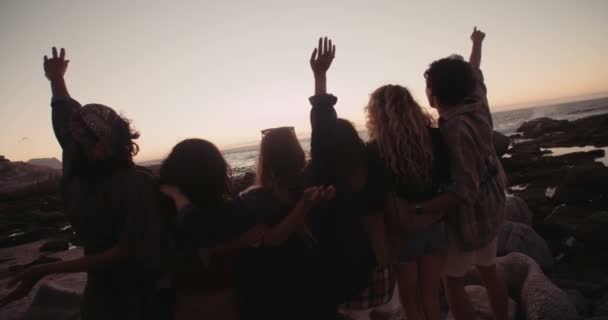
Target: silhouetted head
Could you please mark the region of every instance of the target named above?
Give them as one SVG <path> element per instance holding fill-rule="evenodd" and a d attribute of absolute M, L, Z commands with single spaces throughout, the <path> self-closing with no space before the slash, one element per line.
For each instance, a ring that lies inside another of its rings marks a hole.
<path fill-rule="evenodd" d="M 306 163 L 305 153 L 300 144 L 296 135 L 293 127 L 281 127 L 262 131 L 262 138 L 258 159 L 256 179 L 256 185 L 265 189 L 275 192 L 280 189 L 291 188 L 299 184 L 303 168 Z"/>
<path fill-rule="evenodd" d="M 433 123 L 433 119 L 417 103 L 407 88 L 397 85 L 386 85 L 379 88 L 372 93 L 366 109 L 367 115 L 367 126 L 370 137 L 377 145 L 381 157 L 394 174 L 413 183 L 425 184 L 430 182 L 433 156 L 433 148 L 428 127 Z"/>
<path fill-rule="evenodd" d="M 117 167 L 127 166 L 133 164 L 133 156 L 137 154 L 139 150 L 138 146 L 134 141 L 139 137 L 139 133 L 135 131 L 131 128 L 129 120 L 119 115 L 112 109 L 106 106 L 98 104 L 89 104 L 82 107 L 73 113 L 69 123 L 71 135 L 76 142 L 84 158 L 79 168 L 84 176 L 91 173 L 84 171 L 103 171 Z"/>
<path fill-rule="evenodd" d="M 165 159 L 160 169 L 160 179 L 162 184 L 167 184 L 176 186 L 196 205 L 200 207 L 216 206 L 221 204 L 230 191 L 230 186 L 229 167 L 218 148 L 210 142 L 202 139 L 187 139 L 175 145 L 168 157 Z"/>
<path fill-rule="evenodd" d="M 476 85 L 476 74 L 471 64 L 467 62 L 460 56 L 456 55 L 455 55 L 435 61 L 431 64 L 424 74 L 426 81 L 426 91 L 430 105 L 434 108 L 455 106 L 461 103 L 474 92 Z"/>

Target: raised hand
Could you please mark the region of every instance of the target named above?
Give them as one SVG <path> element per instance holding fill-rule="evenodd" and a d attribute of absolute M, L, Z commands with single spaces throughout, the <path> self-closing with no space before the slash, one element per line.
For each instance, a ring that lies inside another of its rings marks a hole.
<path fill-rule="evenodd" d="M 335 45 L 332 44 L 332 40 L 326 37 L 322 38 L 319 38 L 318 47 L 313 50 L 310 60 L 310 65 L 312 70 L 315 75 L 325 74 L 329 68 L 335 56 Z"/>
<path fill-rule="evenodd" d="M 53 46 L 52 51 L 52 57 L 49 59 L 45 54 L 44 59 L 44 66 L 45 76 L 51 81 L 58 80 L 63 78 L 66 72 L 69 60 L 65 60 L 65 49 L 61 48 L 59 55 L 58 57 L 57 52 L 57 48 Z"/>
<path fill-rule="evenodd" d="M 483 41 L 485 37 L 485 33 L 480 30 L 477 29 L 477 27 L 474 27 L 474 30 L 470 37 L 473 42 L 473 43 L 477 43 L 479 44 Z"/>

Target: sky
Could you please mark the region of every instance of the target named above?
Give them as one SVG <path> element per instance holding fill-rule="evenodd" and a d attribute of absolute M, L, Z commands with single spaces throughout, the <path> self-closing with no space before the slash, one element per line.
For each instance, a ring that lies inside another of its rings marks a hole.
<path fill-rule="evenodd" d="M 372 91 L 381 85 L 392 83 L 407 86 L 421 105 L 427 106 L 423 73 L 430 62 L 453 53 L 468 57 L 470 46 L 469 36 L 474 25 L 486 32 L 482 61 L 492 110 L 499 111 L 551 100 L 608 93 L 608 0 L 462 1 L 307 0 L 177 1 L 1 0 L 0 5 L 0 36 L 3 54 L 0 65 L 0 153 L 13 161 L 42 157 L 60 157 L 61 151 L 53 136 L 50 118 L 50 88 L 42 70 L 43 55 L 49 54 L 52 46 L 65 47 L 70 62 L 66 77 L 71 95 L 82 103 L 101 103 L 112 107 L 131 120 L 141 133 L 139 161 L 164 158 L 174 144 L 186 138 L 196 137 L 209 140 L 223 148 L 258 140 L 262 129 L 284 125 L 295 126 L 298 134 L 304 136 L 310 132 L 308 97 L 313 94 L 313 79 L 308 60 L 319 36 L 330 36 L 336 45 L 336 57 L 328 75 L 328 91 L 339 97 L 338 114 L 363 127 L 365 122 L 364 107 Z"/>

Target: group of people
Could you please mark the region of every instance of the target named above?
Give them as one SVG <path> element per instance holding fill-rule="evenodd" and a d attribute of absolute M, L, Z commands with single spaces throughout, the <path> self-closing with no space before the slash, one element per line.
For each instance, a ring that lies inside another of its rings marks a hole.
<path fill-rule="evenodd" d="M 485 34 L 475 28 L 471 36 L 473 45 L 469 62 L 455 55 L 432 62 L 424 75 L 429 104 L 439 112 L 438 122 L 423 110 L 405 86 L 386 85 L 374 90 L 365 109 L 370 140 L 364 142 L 351 122 L 338 117 L 335 107 L 338 99 L 327 91 L 327 73 L 335 56 L 335 45 L 328 38 L 321 38 L 310 59 L 315 85 L 314 95 L 310 97 L 311 149 L 308 160 L 292 126 L 263 130 L 254 184 L 237 195 L 231 189 L 230 168 L 215 144 L 201 139 L 187 139 L 175 145 L 156 175 L 134 164 L 138 135 L 128 121 L 101 103 L 82 105 L 70 97 L 64 78 L 68 65 L 64 49 L 53 48 L 51 58 L 44 57 L 44 70 L 52 89 L 52 125 L 63 154 L 62 192 L 67 216 L 85 250 L 82 258 L 30 267 L 11 282 L 17 287 L 1 301 L 3 305 L 25 296 L 42 277 L 56 273 L 87 272 L 87 281 L 80 310 L 82 319 L 336 319 L 352 311 L 369 309 L 389 302 L 397 288 L 408 319 L 439 320 L 441 285 L 455 319 L 475 319 L 475 312 L 463 286 L 468 269 L 475 266 L 486 287 L 496 320 L 507 319 L 507 292 L 495 265 L 497 234 L 504 215 L 505 176 L 493 143 L 493 125 L 480 66 L 482 44 Z"/>

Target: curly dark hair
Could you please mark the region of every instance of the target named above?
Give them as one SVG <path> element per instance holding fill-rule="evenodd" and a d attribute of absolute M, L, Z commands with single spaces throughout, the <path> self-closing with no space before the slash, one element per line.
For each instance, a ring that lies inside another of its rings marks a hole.
<path fill-rule="evenodd" d="M 424 76 L 426 79 L 427 88 L 431 89 L 431 94 L 435 97 L 441 105 L 448 106 L 456 105 L 461 103 L 474 92 L 476 84 L 476 74 L 471 64 L 463 60 L 462 56 L 454 55 L 435 61 L 430 64 L 429 68 L 425 71 Z"/>
<path fill-rule="evenodd" d="M 139 153 L 139 146 L 134 140 L 138 139 L 140 136 L 139 132 L 135 130 L 131 127 L 131 121 L 123 116 L 121 116 L 113 123 L 112 134 L 112 146 L 113 156 L 118 162 L 133 164 L 133 157 Z"/>
<path fill-rule="evenodd" d="M 212 143 L 208 141 L 200 139 L 186 139 L 175 145 L 168 157 L 165 159 L 160 169 L 160 182 L 163 184 L 168 184 L 176 186 L 196 205 L 200 207 L 211 207 L 220 205 L 230 193 L 231 183 L 229 172 L 229 167 L 223 156 L 217 147 Z"/>

